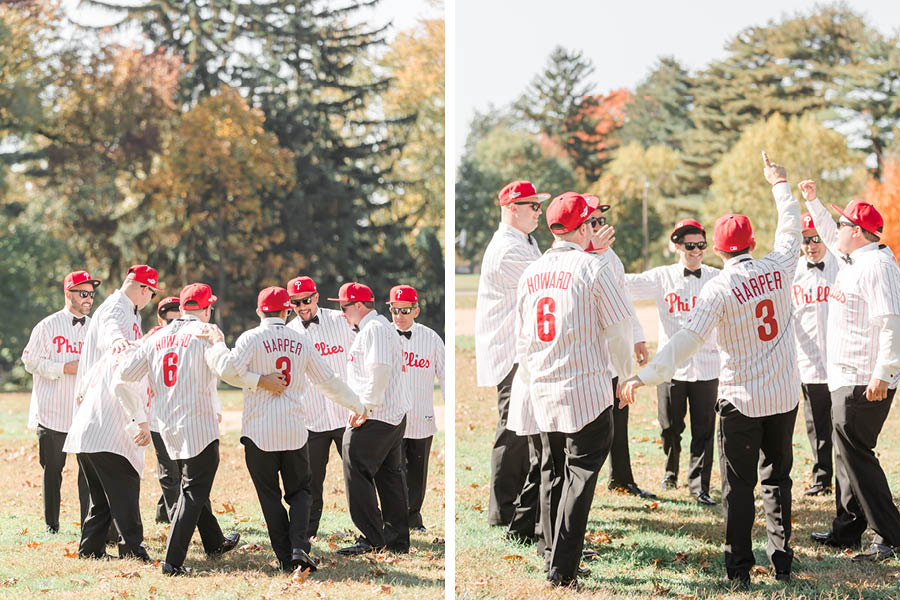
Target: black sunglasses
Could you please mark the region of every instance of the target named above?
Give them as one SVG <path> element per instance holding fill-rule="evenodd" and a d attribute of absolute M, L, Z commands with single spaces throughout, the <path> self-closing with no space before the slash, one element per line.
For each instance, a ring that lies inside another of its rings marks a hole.
<path fill-rule="evenodd" d="M 75 294 L 79 294 L 82 299 L 90 297 L 91 298 L 95 297 L 96 291 L 80 290 L 69 290 L 70 293 Z"/>
<path fill-rule="evenodd" d="M 392 314 L 396 315 L 400 314 L 407 315 L 411 314 L 414 311 L 416 307 L 392 307 L 389 309 Z"/>
<path fill-rule="evenodd" d="M 803 245 L 807 245 L 811 243 L 817 243 L 821 242 L 821 239 L 819 235 L 816 235 L 808 237 L 804 236 L 802 241 Z"/>
<path fill-rule="evenodd" d="M 146 285 L 141 285 L 141 288 L 151 289 L 151 300 L 156 297 L 156 293 L 153 289 Z"/>
<path fill-rule="evenodd" d="M 848 220 L 840 219 L 837 224 L 837 228 L 839 229 L 845 226 L 852 227 L 858 226 L 854 223 L 853 223 Z"/>
<path fill-rule="evenodd" d="M 348 302 L 350 303 L 340 305 L 342 312 L 346 312 L 349 308 L 359 302 Z"/>
<path fill-rule="evenodd" d="M 534 212 L 537 212 L 541 210 L 541 204 L 538 202 L 514 202 L 515 205 L 527 205 L 531 207 Z"/>
<path fill-rule="evenodd" d="M 696 248 L 701 250 L 705 250 L 708 245 L 706 241 L 702 241 L 698 242 L 684 242 L 683 245 L 686 250 L 691 251 Z"/>
<path fill-rule="evenodd" d="M 586 220 L 585 222 L 595 229 L 599 227 L 603 226 L 607 223 L 605 215 L 598 217 L 592 217 Z"/>
<path fill-rule="evenodd" d="M 314 295 L 300 299 L 295 299 L 297 300 L 292 299 L 291 302 L 293 306 L 298 307 L 302 305 L 307 305 L 311 304 L 314 300 Z"/>

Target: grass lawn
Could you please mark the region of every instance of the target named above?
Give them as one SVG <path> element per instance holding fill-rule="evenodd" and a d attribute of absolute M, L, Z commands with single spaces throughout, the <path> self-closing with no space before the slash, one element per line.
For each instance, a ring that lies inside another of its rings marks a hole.
<path fill-rule="evenodd" d="M 586 546 L 598 550 L 600 559 L 586 564 L 593 572 L 580 580 L 584 585 L 581 592 L 548 588 L 534 547 L 506 542 L 503 529 L 487 526 L 489 459 L 496 423 L 496 397 L 494 389 L 476 387 L 473 338 L 465 336 L 456 339 L 456 523 L 456 587 L 459 598 L 550 598 L 589 597 L 644 598 L 875 599 L 900 598 L 900 559 L 873 565 L 854 564 L 838 550 L 824 549 L 810 540 L 810 532 L 828 530 L 834 513 L 834 497 L 806 498 L 800 494 L 810 483 L 811 462 L 801 406 L 793 438 L 795 452 L 792 544 L 796 554 L 793 580 L 787 585 L 776 582 L 766 559 L 764 514 L 759 500 L 753 534 L 757 562 L 750 591 L 735 593 L 724 582 L 724 529 L 721 505 L 709 509 L 698 506 L 682 483 L 688 460 L 689 430 L 682 441 L 681 485 L 677 490 L 663 491 L 660 481 L 663 473 L 663 455 L 659 438 L 654 388 L 642 388 L 630 416 L 631 457 L 637 484 L 660 495 L 657 503 L 611 492 L 607 488 L 608 466 L 600 474 L 588 525 Z M 886 425 L 878 448 L 894 493 L 900 492 L 900 448 L 893 433 L 900 428 L 900 417 L 894 412 Z M 720 481 L 717 452 L 712 485 L 714 499 L 720 500 Z M 864 536 L 864 544 L 870 540 L 871 531 Z"/>
<path fill-rule="evenodd" d="M 347 511 L 340 460 L 333 452 L 325 485 L 325 508 L 312 555 L 321 559 L 319 570 L 305 580 L 271 570 L 274 559 L 256 494 L 247 472 L 239 439 L 240 412 L 240 394 L 235 391 L 220 393 L 226 413 L 222 428 L 220 464 L 210 498 L 224 532 L 241 532 L 240 548 L 217 560 L 208 560 L 195 533 L 185 565 L 198 569 L 194 577 L 172 579 L 161 575 L 159 566 L 145 566 L 134 560 L 102 562 L 74 558 L 80 537 L 78 501 L 75 480 L 77 469 L 74 457 L 70 457 L 63 475 L 61 531 L 56 535 L 45 533 L 36 435 L 25 428 L 29 394 L 0 394 L 0 506 L 0 598 L 216 598 L 375 598 L 444 598 L 444 434 L 439 432 L 433 444 L 429 472 L 429 487 L 423 511 L 427 533 L 411 532 L 412 550 L 409 555 L 391 554 L 346 558 L 333 553 L 333 548 L 351 543 L 357 534 Z M 164 559 L 167 525 L 154 522 L 155 504 L 160 492 L 155 476 L 156 461 L 151 449 L 147 456 L 141 498 L 145 543 L 152 558 Z"/>

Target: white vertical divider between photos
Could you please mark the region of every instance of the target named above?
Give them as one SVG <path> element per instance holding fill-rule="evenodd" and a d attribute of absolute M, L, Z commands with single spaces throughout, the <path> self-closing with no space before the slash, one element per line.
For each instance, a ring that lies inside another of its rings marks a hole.
<path fill-rule="evenodd" d="M 456 34 L 455 5 L 453 0 L 445 0 L 445 164 L 444 200 L 445 214 L 445 349 L 446 353 L 444 401 L 445 466 L 445 599 L 455 599 L 455 390 L 455 185 L 456 163 L 455 150 L 456 144 L 455 125 L 456 113 L 455 48 Z"/>

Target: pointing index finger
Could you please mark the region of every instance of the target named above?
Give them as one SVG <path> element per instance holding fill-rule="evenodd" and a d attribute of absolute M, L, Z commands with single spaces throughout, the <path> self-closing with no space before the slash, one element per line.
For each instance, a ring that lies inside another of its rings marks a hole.
<path fill-rule="evenodd" d="M 772 166 L 771 162 L 766 152 L 762 150 L 762 156 L 765 166 L 768 167 Z"/>

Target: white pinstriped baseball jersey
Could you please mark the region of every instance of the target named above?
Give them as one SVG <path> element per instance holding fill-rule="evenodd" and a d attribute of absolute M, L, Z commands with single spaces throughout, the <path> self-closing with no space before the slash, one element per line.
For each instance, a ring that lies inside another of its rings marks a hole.
<path fill-rule="evenodd" d="M 519 282 L 516 316 L 516 328 L 528 371 L 530 401 L 540 431 L 574 433 L 593 420 L 613 403 L 612 362 L 604 331 L 615 324 L 634 317 L 633 307 L 625 298 L 621 287 L 616 284 L 609 262 L 605 255 L 597 256 L 585 252 L 575 244 L 557 241 L 552 248 L 525 270 Z"/>
<path fill-rule="evenodd" d="M 128 460 L 139 476 L 143 476 L 145 448 L 135 445 L 132 434 L 125 429 L 132 422 L 114 392 L 114 383 L 116 371 L 138 351 L 139 347 L 132 347 L 118 354 L 107 352 L 87 371 L 79 391 L 83 396 L 82 404 L 74 418 L 63 448 L 67 453 L 88 453 L 109 452 L 123 456 Z M 137 381 L 127 384 L 133 393 L 143 398 L 142 406 L 146 408 L 147 386 L 147 378 L 141 378 Z"/>
<path fill-rule="evenodd" d="M 79 389 L 80 379 L 106 351 L 116 340 L 136 341 L 142 337 L 141 318 L 134 304 L 121 290 L 115 290 L 100 306 L 95 312 L 86 331 L 76 379 L 76 390 Z M 77 412 L 77 404 L 72 408 Z"/>
<path fill-rule="evenodd" d="M 791 284 L 799 255 L 801 242 L 801 222 L 799 205 L 790 193 L 790 186 L 785 182 L 772 187 L 779 213 L 773 252 L 758 260 L 744 254 L 727 260 L 720 274 L 703 286 L 690 320 L 685 324 L 685 329 L 695 332 L 706 341 L 717 330 L 722 366 L 719 380 L 718 397 L 730 401 L 744 416 L 759 417 L 788 412 L 798 405 L 800 382 L 795 346 Z"/>
<path fill-rule="evenodd" d="M 347 378 L 347 359 L 349 349 L 355 335 L 340 311 L 318 307 L 316 314 L 319 318 L 319 323 L 313 323 L 307 328 L 303 327 L 301 319 L 297 317 L 290 321 L 287 327 L 301 334 L 309 346 L 317 351 L 331 370 L 344 382 Z M 329 400 L 318 390 L 310 384 L 305 390 L 304 406 L 306 427 L 309 431 L 320 432 L 346 427 L 350 414 L 346 408 Z"/>
<path fill-rule="evenodd" d="M 161 431 L 161 425 L 159 421 L 158 407 L 159 403 L 153 402 L 153 397 L 152 388 L 150 388 L 148 383 L 148 426 L 150 431 L 158 433 Z M 144 344 L 153 343 L 150 341 L 155 335 L 155 334 L 162 330 L 165 326 L 157 326 L 152 329 L 142 338 L 140 343 Z"/>
<path fill-rule="evenodd" d="M 347 369 L 347 383 L 369 410 L 368 419 L 377 420 L 393 425 L 398 425 L 409 411 L 411 403 L 408 392 L 399 381 L 404 368 L 402 364 L 402 349 L 396 329 L 391 322 L 373 310 L 363 317 L 359 324 L 360 331 L 356 335 L 350 348 Z M 372 377 L 372 367 L 376 364 L 388 365 L 391 369 L 391 373 L 386 390 L 381 398 L 370 398 L 366 393 Z M 371 400 L 377 404 L 373 408 Z"/>
<path fill-rule="evenodd" d="M 84 324 L 73 324 L 74 314 L 65 308 L 44 318 L 33 329 L 22 355 L 22 361 L 27 372 L 33 374 L 33 387 L 29 409 L 28 428 L 35 429 L 38 424 L 55 431 L 67 432 L 71 424 L 75 394 L 76 376 L 63 373 L 64 363 L 79 360 L 86 331 L 91 319 L 86 316 Z"/>
<path fill-rule="evenodd" d="M 829 296 L 828 309 L 828 331 L 827 338 L 829 351 L 827 357 L 828 384 L 830 391 L 845 386 L 868 385 L 874 371 L 879 348 L 879 335 L 883 318 L 889 315 L 900 315 L 900 268 L 893 256 L 880 250 L 878 243 L 871 243 L 850 253 L 852 263 L 839 270 Z M 896 388 L 900 377 L 900 373 L 888 383 L 890 388 Z"/>
<path fill-rule="evenodd" d="M 812 217 L 817 232 L 831 254 L 837 258 L 837 265 L 839 270 L 844 268 L 849 264 L 846 260 L 844 255 L 838 250 L 838 230 L 837 225 L 825 207 L 820 200 L 816 199 L 810 202 L 806 202 L 806 206 Z M 879 244 L 878 249 L 890 258 L 894 258 L 892 252 L 888 246 Z"/>
<path fill-rule="evenodd" d="M 623 263 L 614 250 L 610 247 L 605 253 L 613 274 L 614 279 L 627 302 L 633 308 L 633 300 L 627 288 L 625 281 L 625 271 Z M 647 341 L 639 320 L 636 316 L 631 320 L 632 328 L 632 338 L 634 343 Z M 614 367 L 611 373 L 613 377 L 619 376 Z M 595 253 L 590 254 L 597 256 Z"/>
<path fill-rule="evenodd" d="M 484 253 L 481 266 L 476 307 L 475 330 L 475 339 L 477 382 L 478 386 L 496 386 L 506 377 L 514 363 L 515 355 L 514 318 L 516 302 L 516 291 L 519 280 L 526 267 L 541 256 L 537 243 L 532 237 L 502 222 Z"/>
<path fill-rule="evenodd" d="M 791 288 L 795 322 L 795 333 L 799 372 L 802 383 L 827 383 L 827 372 L 826 368 L 827 346 L 828 297 L 838 271 L 838 261 L 827 249 L 822 260 L 825 269 L 810 268 L 808 259 L 804 256 L 800 258 L 796 268 Z"/>
<path fill-rule="evenodd" d="M 243 333 L 236 342 L 234 348 L 226 357 L 223 372 L 230 366 L 241 376 L 249 370 L 260 373 L 279 373 L 284 375 L 287 386 L 282 394 L 274 395 L 261 387 L 253 391 L 243 390 L 242 436 L 248 437 L 263 451 L 273 452 L 301 449 L 306 443 L 308 435 L 304 417 L 311 384 L 319 384 L 333 377 L 334 373 L 303 336 L 293 329 L 286 326 L 280 318 L 270 317 L 262 320 L 260 325 Z"/>
<path fill-rule="evenodd" d="M 513 379 L 510 395 L 509 408 L 506 428 L 521 436 L 533 435 L 540 433 L 529 394 L 528 384 L 522 380 L 521 371 L 518 369 Z"/>
<path fill-rule="evenodd" d="M 406 388 L 411 401 L 411 406 L 407 416 L 404 438 L 411 439 L 420 439 L 432 436 L 437 432 L 433 403 L 435 378 L 437 379 L 443 395 L 444 385 L 444 342 L 436 332 L 424 325 L 414 322 L 410 329 L 411 335 L 409 339 L 397 334 L 403 350 L 403 363 L 405 370 L 401 372 L 400 383 Z"/>
<path fill-rule="evenodd" d="M 195 338 L 206 325 L 193 315 L 186 315 L 175 320 L 154 335 L 151 343 L 138 346 L 137 350 L 121 367 L 121 376 L 124 381 L 135 381 L 148 374 L 153 396 L 152 403 L 157 403 L 160 432 L 170 458 L 179 460 L 187 459 L 197 455 L 219 436 L 217 415 L 221 410 L 216 388 L 218 377 L 207 364 L 205 354 L 211 347 L 208 341 Z"/>
<path fill-rule="evenodd" d="M 719 269 L 705 265 L 700 265 L 701 277 L 684 276 L 685 268 L 680 262 L 675 264 L 657 267 L 640 274 L 625 274 L 626 287 L 633 299 L 652 299 L 656 301 L 659 318 L 658 337 L 658 347 L 662 348 L 672 336 L 680 330 L 689 319 L 701 289 L 721 271 Z M 714 332 L 711 337 L 698 352 L 676 370 L 673 379 L 681 381 L 706 381 L 718 378 L 720 370 L 720 359 Z"/>

